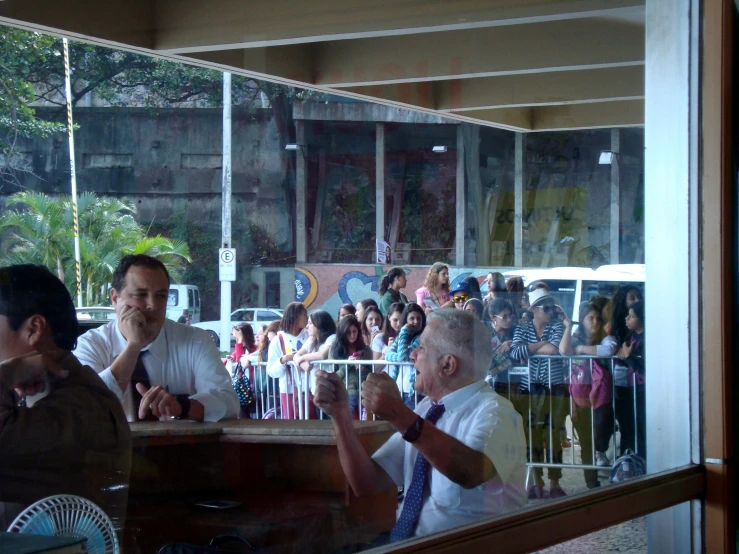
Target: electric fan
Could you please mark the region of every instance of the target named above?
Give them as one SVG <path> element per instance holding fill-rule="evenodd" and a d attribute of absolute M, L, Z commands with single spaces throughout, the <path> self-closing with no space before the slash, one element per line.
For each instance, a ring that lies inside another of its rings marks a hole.
<path fill-rule="evenodd" d="M 119 546 L 112 522 L 104 512 L 94 503 L 81 497 L 72 495 L 54 495 L 41 500 L 28 507 L 15 519 L 8 529 L 8 532 L 22 533 L 49 536 L 70 536 L 86 538 L 88 553 L 93 554 L 119 554 Z"/>

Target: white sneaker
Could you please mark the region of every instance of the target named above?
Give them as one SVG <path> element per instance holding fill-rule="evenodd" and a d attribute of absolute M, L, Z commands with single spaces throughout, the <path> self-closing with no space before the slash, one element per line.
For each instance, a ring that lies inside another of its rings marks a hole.
<path fill-rule="evenodd" d="M 606 467 L 611 467 L 612 465 L 608 458 L 607 454 L 603 452 L 596 452 L 596 464 L 597 466 Z"/>

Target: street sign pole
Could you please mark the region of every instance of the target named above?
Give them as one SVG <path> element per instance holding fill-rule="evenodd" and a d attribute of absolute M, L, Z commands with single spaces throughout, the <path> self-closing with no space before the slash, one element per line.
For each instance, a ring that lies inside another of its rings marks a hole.
<path fill-rule="evenodd" d="M 231 130 L 231 73 L 223 72 L 223 103 L 222 178 L 222 247 L 219 253 L 219 270 L 221 286 L 220 335 L 220 351 L 230 351 L 230 339 L 231 335 L 230 322 L 231 306 L 232 302 L 231 295 L 231 282 L 235 280 L 235 250 L 233 254 L 233 278 L 225 280 L 222 271 L 224 260 L 224 250 L 230 250 L 231 244 Z"/>

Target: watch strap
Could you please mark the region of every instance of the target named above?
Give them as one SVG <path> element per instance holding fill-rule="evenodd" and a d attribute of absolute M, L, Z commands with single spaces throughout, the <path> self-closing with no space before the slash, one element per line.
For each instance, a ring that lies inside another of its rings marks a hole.
<path fill-rule="evenodd" d="M 177 394 L 179 395 L 174 395 L 176 400 L 177 400 L 181 407 L 181 414 L 176 418 L 183 420 L 188 418 L 189 414 L 190 406 L 191 402 L 189 396 L 186 394 Z"/>
<path fill-rule="evenodd" d="M 417 415 L 416 419 L 413 424 L 409 428 L 402 436 L 403 439 L 408 442 L 411 443 L 417 440 L 420 435 L 425 421 L 422 417 Z"/>

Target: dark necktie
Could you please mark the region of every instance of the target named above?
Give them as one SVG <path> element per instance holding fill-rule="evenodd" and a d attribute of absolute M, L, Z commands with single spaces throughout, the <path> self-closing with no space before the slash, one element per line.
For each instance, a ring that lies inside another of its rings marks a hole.
<path fill-rule="evenodd" d="M 390 534 L 390 541 L 395 542 L 410 537 L 418 522 L 423 502 L 423 497 L 426 483 L 428 479 L 430 464 L 420 452 L 417 456 L 410 485 L 406 493 L 401 514 Z M 435 425 L 446 409 L 443 405 L 433 403 L 424 417 L 427 422 Z"/>
<path fill-rule="evenodd" d="M 144 351 L 139 354 L 131 379 L 131 384 L 133 404 L 136 420 L 141 420 L 138 416 L 139 407 L 142 399 L 142 395 L 138 391 L 136 387 L 137 383 L 142 383 L 147 389 L 151 388 L 150 380 L 146 369 L 143 362 L 143 358 L 148 352 Z M 149 411 L 143 420 L 158 420 Z"/>

